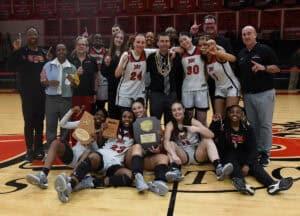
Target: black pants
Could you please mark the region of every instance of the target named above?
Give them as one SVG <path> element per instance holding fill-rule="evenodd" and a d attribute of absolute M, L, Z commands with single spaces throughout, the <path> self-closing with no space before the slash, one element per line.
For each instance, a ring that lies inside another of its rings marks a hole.
<path fill-rule="evenodd" d="M 29 92 L 23 93 L 25 92 L 21 92 L 22 108 L 23 115 L 24 121 L 24 133 L 27 150 L 31 150 L 36 152 L 38 151 L 42 151 L 43 149 L 43 124 L 45 113 L 45 96 L 44 92 L 39 92 L 35 93 Z"/>
<path fill-rule="evenodd" d="M 160 120 L 162 116 L 163 113 L 164 115 L 164 120 L 165 126 L 172 118 L 171 107 L 172 103 L 173 103 L 177 100 L 177 96 L 176 92 L 172 92 L 168 95 L 165 94 L 160 92 L 151 91 L 150 96 L 150 115 L 155 117 Z"/>
<path fill-rule="evenodd" d="M 249 175 L 253 176 L 256 180 L 265 186 L 267 186 L 271 185 L 274 181 L 271 177 L 257 161 L 255 161 L 249 164 Z M 234 169 L 231 175 L 231 178 L 237 177 L 243 179 L 244 179 L 244 177 L 242 173 L 242 169 L 243 163 L 242 165 L 241 160 L 236 153 L 237 152 L 229 152 L 231 153 L 226 153 L 224 156 L 224 162 L 227 163 L 229 162 L 233 164 Z"/>

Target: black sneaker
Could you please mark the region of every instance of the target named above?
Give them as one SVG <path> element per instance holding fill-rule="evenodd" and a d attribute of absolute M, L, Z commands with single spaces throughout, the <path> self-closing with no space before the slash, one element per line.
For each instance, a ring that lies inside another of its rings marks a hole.
<path fill-rule="evenodd" d="M 24 161 L 26 161 L 32 163 L 34 159 L 34 154 L 32 150 L 28 150 L 25 156 Z"/>
<path fill-rule="evenodd" d="M 263 167 L 267 167 L 269 165 L 270 161 L 269 156 L 265 153 L 261 153 L 259 160 L 259 162 Z"/>
<path fill-rule="evenodd" d="M 45 155 L 44 150 L 42 149 L 38 149 L 38 150 L 34 152 L 34 159 L 39 160 L 43 160 L 43 159 Z"/>
<path fill-rule="evenodd" d="M 242 193 L 242 194 L 249 195 L 254 195 L 255 193 L 255 189 L 249 185 L 245 183 L 243 179 L 235 177 L 233 178 L 232 179 L 232 183 L 238 191 Z"/>
<path fill-rule="evenodd" d="M 293 179 L 290 177 L 286 177 L 288 178 L 284 178 L 268 186 L 267 191 L 270 195 L 272 195 L 276 194 L 281 191 L 288 190 L 293 184 Z"/>

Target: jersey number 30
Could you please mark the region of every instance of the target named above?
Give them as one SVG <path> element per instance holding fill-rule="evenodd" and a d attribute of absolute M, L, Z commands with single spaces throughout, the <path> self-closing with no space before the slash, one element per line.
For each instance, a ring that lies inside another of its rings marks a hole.
<path fill-rule="evenodd" d="M 198 65 L 194 65 L 192 66 L 188 66 L 187 69 L 187 75 L 198 74 L 199 72 L 199 66 Z"/>

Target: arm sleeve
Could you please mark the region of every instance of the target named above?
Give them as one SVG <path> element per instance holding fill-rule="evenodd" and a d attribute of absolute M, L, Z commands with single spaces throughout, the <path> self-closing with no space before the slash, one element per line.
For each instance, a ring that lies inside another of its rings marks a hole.
<path fill-rule="evenodd" d="M 78 126 L 80 121 L 68 121 L 71 117 L 73 113 L 72 109 L 70 109 L 64 116 L 61 120 L 60 122 L 60 126 L 63 128 L 70 129 L 74 129 Z"/>

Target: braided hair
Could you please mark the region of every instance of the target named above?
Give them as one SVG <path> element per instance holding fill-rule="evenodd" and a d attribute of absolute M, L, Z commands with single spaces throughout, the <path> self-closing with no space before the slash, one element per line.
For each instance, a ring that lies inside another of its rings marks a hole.
<path fill-rule="evenodd" d="M 246 116 L 246 112 L 245 108 L 238 105 L 233 105 L 231 106 L 226 108 L 225 113 L 224 122 L 221 127 L 222 127 L 225 132 L 226 136 L 226 138 L 231 135 L 232 131 L 231 125 L 231 121 L 229 117 L 229 115 L 230 111 L 234 108 L 238 108 L 242 111 L 242 115 L 240 121 L 240 131 L 244 134 L 249 128 L 250 124 Z"/>

